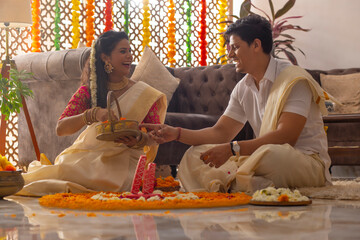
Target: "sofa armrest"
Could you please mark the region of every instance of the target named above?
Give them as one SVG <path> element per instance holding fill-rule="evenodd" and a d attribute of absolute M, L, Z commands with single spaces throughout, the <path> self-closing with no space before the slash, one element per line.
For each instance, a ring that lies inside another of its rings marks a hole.
<path fill-rule="evenodd" d="M 360 122 L 360 113 L 357 113 L 353 114 L 331 114 L 323 117 L 324 123 L 330 123 L 347 122 Z"/>
<path fill-rule="evenodd" d="M 328 141 L 329 147 L 338 146 L 360 146 L 360 114 L 334 114 L 323 117 L 324 125 L 328 127 L 327 132 Z"/>

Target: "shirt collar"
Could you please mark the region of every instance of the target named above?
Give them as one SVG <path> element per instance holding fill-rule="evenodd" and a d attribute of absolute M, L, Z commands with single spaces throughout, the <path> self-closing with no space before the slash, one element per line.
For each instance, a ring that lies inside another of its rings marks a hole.
<path fill-rule="evenodd" d="M 271 56 L 270 59 L 267 69 L 264 75 L 262 80 L 269 80 L 272 82 L 274 82 L 276 78 L 277 66 L 277 62 L 274 57 Z M 249 85 L 254 84 L 254 80 L 252 76 L 248 74 L 246 74 L 245 79 L 244 78 L 246 86 L 251 86 Z"/>

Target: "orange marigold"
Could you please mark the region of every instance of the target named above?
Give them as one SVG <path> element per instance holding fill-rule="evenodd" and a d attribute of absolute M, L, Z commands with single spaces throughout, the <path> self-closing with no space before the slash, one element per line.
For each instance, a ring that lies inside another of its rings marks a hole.
<path fill-rule="evenodd" d="M 171 176 L 169 176 L 165 178 L 160 177 L 156 179 L 156 187 L 175 187 L 180 185 L 178 181 L 177 181 Z"/>
<path fill-rule="evenodd" d="M 289 201 L 289 197 L 285 194 L 283 194 L 279 196 L 278 199 L 279 202 L 288 202 Z"/>

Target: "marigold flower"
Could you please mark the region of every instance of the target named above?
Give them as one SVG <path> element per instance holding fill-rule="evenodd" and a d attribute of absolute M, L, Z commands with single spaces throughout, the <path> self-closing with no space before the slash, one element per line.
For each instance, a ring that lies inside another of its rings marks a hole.
<path fill-rule="evenodd" d="M 283 194 L 279 196 L 278 199 L 279 202 L 288 202 L 289 201 L 289 197 L 285 194 Z"/>

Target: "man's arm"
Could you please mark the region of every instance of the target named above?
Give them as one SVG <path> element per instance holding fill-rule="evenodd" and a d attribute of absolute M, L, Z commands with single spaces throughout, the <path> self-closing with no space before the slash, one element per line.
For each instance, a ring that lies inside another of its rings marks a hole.
<path fill-rule="evenodd" d="M 197 130 L 181 129 L 181 135 L 179 141 L 189 145 L 213 144 L 217 144 L 221 143 L 230 142 L 239 132 L 243 127 L 245 125 L 227 116 L 223 115 L 219 119 L 216 124 L 212 127 Z"/>
<path fill-rule="evenodd" d="M 168 125 L 162 124 L 141 124 L 140 127 L 144 127 L 150 130 L 149 135 L 151 137 L 158 143 L 163 143 L 175 140 L 179 141 L 186 144 L 191 145 L 212 144 L 230 142 L 237 134 L 243 127 L 245 125 L 229 117 L 222 115 L 214 126 L 207 128 L 196 130 L 187 129 L 174 127 Z"/>
<path fill-rule="evenodd" d="M 283 112 L 280 117 L 277 129 L 261 137 L 251 140 L 246 140 L 238 142 L 240 146 L 240 155 L 250 155 L 260 147 L 260 146 L 268 144 L 283 144 L 287 143 L 293 146 L 295 145 L 300 134 L 306 122 L 306 118 L 298 114 L 287 112 Z M 208 164 L 212 167 L 214 166 L 218 168 L 226 162 L 232 155 L 230 146 L 227 142 L 222 144 L 218 145 L 201 154 L 200 159 L 204 160 L 204 163 Z"/>

